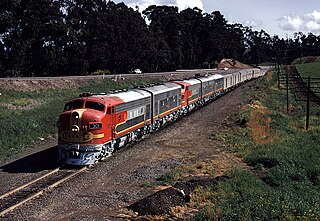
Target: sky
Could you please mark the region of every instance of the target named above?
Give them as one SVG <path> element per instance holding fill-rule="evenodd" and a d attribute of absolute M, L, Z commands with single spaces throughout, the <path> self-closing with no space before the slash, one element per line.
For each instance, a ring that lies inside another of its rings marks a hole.
<path fill-rule="evenodd" d="M 292 38 L 295 32 L 303 32 L 305 35 L 311 32 L 316 35 L 320 35 L 320 0 L 114 0 L 115 3 L 123 2 L 130 7 L 134 8 L 138 5 L 140 12 L 150 5 L 164 5 L 177 6 L 181 10 L 188 8 L 198 7 L 206 13 L 210 13 L 214 11 L 220 11 L 230 23 L 240 23 L 247 26 L 251 26 L 253 30 L 259 31 L 262 29 L 272 36 L 277 35 L 282 38 Z"/>

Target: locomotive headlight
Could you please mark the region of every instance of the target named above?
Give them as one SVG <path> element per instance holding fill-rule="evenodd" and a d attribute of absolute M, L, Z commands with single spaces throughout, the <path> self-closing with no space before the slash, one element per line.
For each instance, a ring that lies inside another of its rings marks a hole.
<path fill-rule="evenodd" d="M 102 123 L 99 123 L 95 122 L 93 123 L 89 123 L 89 128 L 92 129 L 101 129 L 102 127 Z"/>
<path fill-rule="evenodd" d="M 71 128 L 71 131 L 74 133 L 76 133 L 80 131 L 80 129 L 77 125 L 73 125 Z"/>
<path fill-rule="evenodd" d="M 78 112 L 74 112 L 73 111 L 72 116 L 74 119 L 79 119 L 79 117 L 80 117 Z"/>

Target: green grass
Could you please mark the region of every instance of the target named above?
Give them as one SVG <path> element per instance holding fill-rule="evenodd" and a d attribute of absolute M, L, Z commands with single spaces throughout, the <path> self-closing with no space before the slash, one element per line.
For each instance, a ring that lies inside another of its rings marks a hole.
<path fill-rule="evenodd" d="M 216 188 L 210 188 L 206 190 L 210 193 L 204 194 L 210 199 L 210 203 L 203 207 L 198 214 L 195 215 L 194 220 L 228 220 L 232 221 L 237 220 L 267 220 L 319 220 L 320 216 L 319 207 L 319 189 L 303 181 L 294 181 L 293 184 L 276 188 L 268 185 L 254 174 L 248 171 L 242 170 L 233 170 L 229 175 L 231 178 L 224 182 L 220 182 Z"/>
<path fill-rule="evenodd" d="M 212 165 L 207 162 L 194 162 L 196 163 L 185 164 L 179 165 L 175 167 L 170 171 L 156 178 L 156 181 L 152 183 L 146 183 L 142 185 L 145 186 L 154 186 L 171 185 L 175 184 L 180 178 L 185 176 L 197 174 L 202 174 L 213 175 L 215 174 L 215 170 L 212 166 Z"/>
<path fill-rule="evenodd" d="M 296 64 L 296 66 L 297 70 L 298 70 L 302 77 L 320 78 L 320 61 L 318 61 L 314 63 Z"/>
<path fill-rule="evenodd" d="M 0 131 L 0 160 L 4 160 L 13 156 L 27 147 L 31 147 L 41 139 L 39 138 L 56 137 L 57 135 L 57 129 L 55 126 L 59 116 L 63 109 L 65 102 L 76 97 L 83 92 L 107 92 L 115 89 L 132 88 L 136 86 L 161 81 L 158 79 L 128 79 L 124 81 L 116 82 L 107 79 L 103 81 L 91 81 L 85 86 L 81 86 L 80 88 L 65 90 L 45 90 L 34 92 L 22 92 L 1 90 L 0 103 L 0 120 L 1 124 Z M 7 108 L 6 104 L 10 104 Z"/>
<path fill-rule="evenodd" d="M 251 171 L 239 169 L 233 170 L 227 174 L 229 178 L 214 187 L 210 187 L 204 191 L 197 193 L 193 199 L 199 198 L 206 203 L 196 206 L 201 211 L 195 215 L 193 220 L 294 220 L 320 220 L 320 130 L 319 117 L 315 114 L 320 111 L 320 107 L 312 107 L 312 125 L 309 131 L 304 130 L 304 108 L 290 97 L 290 112 L 286 114 L 285 105 L 285 92 L 276 88 L 275 76 L 272 80 L 260 79 L 257 86 L 253 87 L 247 94 L 248 98 L 254 97 L 253 103 L 260 104 L 268 109 L 267 117 L 271 118 L 270 128 L 274 137 L 271 141 L 263 144 L 255 143 L 250 134 L 251 130 L 246 123 L 229 131 L 227 135 L 222 136 L 225 143 L 230 152 L 243 156 L 246 163 L 252 167 Z M 253 108 L 244 108 L 237 116 L 240 122 L 249 122 Z M 196 199 L 193 204 L 197 205 Z"/>
<path fill-rule="evenodd" d="M 180 166 L 178 166 L 171 171 L 162 175 L 157 178 L 156 177 L 157 185 L 171 185 L 175 183 L 181 177 L 186 174 L 192 174 L 194 171 L 191 169 L 186 170 L 186 169 Z"/>

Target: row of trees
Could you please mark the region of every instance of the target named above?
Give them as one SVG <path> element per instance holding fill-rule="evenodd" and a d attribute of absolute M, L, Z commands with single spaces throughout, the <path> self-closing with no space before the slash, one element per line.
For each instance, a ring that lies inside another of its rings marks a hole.
<path fill-rule="evenodd" d="M 128 7 L 123 3 L 117 4 L 111 1 L 101 0 L 1 0 L 0 5 L 0 76 L 47 76 L 70 75 L 84 75 L 100 70 L 108 70 L 112 73 L 125 73 L 134 68 L 139 68 L 146 72 L 167 71 L 185 68 L 213 67 L 216 62 L 223 58 L 234 58 L 247 63 L 256 64 L 266 61 L 272 61 L 277 57 L 284 56 L 287 62 L 302 55 L 320 52 L 320 37 L 312 34 L 306 35 L 299 33 L 295 35 L 294 39 L 281 39 L 276 36 L 272 37 L 264 31 L 254 31 L 249 27 L 245 27 L 240 24 L 229 24 L 225 18 L 220 12 L 204 13 L 196 8 L 179 11 L 177 7 L 167 6 L 149 6 L 141 15 L 138 11 Z"/>

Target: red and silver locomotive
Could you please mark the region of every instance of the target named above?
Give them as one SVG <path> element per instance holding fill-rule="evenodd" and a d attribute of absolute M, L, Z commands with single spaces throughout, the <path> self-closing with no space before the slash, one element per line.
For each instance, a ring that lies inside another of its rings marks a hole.
<path fill-rule="evenodd" d="M 120 148 L 133 141 L 140 139 L 144 135 L 156 131 L 168 123 L 174 121 L 195 109 L 210 101 L 241 83 L 247 80 L 258 77 L 264 74 L 260 69 L 249 69 L 244 71 L 239 71 L 232 73 L 227 73 L 217 74 L 185 80 L 169 82 L 157 85 L 152 85 L 124 91 L 109 93 L 94 94 L 88 93 L 81 94 L 80 97 L 66 103 L 64 108 L 64 112 L 60 115 L 58 123 L 59 133 L 58 145 L 59 153 L 59 158 L 63 163 L 75 165 L 87 165 L 92 164 L 99 160 L 112 154 L 116 149 Z"/>

